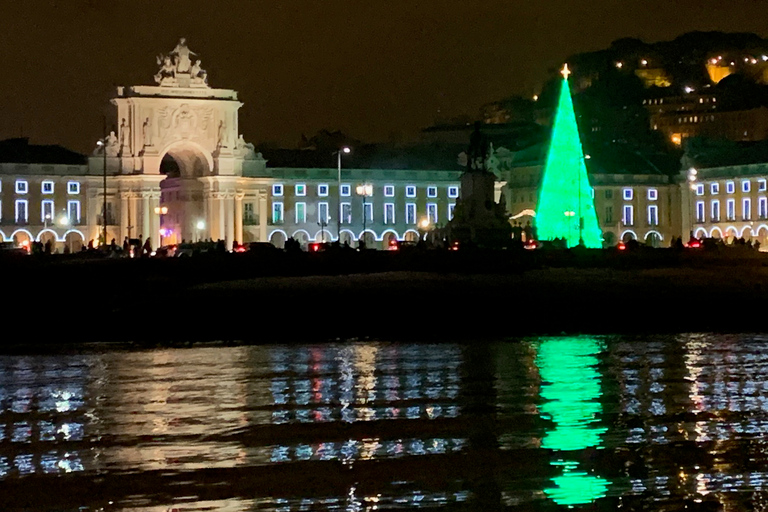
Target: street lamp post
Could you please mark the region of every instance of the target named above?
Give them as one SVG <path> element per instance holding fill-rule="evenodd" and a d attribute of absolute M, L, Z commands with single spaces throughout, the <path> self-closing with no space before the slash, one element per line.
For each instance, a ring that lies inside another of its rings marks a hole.
<path fill-rule="evenodd" d="M 97 141 L 97 145 L 102 148 L 103 158 L 103 202 L 102 209 L 103 207 L 102 216 L 102 238 L 104 245 L 106 245 L 107 233 L 107 154 L 106 135 L 105 137 Z M 106 131 L 106 124 L 105 126 L 105 133 Z"/>
<path fill-rule="evenodd" d="M 696 182 L 697 178 L 697 170 L 694 168 L 690 168 L 688 172 L 689 189 L 688 196 L 688 213 L 690 233 L 689 234 L 689 240 L 692 240 L 694 237 L 694 231 L 693 227 L 694 223 L 694 215 L 692 209 L 692 202 L 691 197 L 694 193 L 697 186 Z"/>
<path fill-rule="evenodd" d="M 159 231 L 159 235 L 160 239 L 158 248 L 163 246 L 163 237 L 166 233 L 167 230 L 163 227 L 163 216 L 167 214 L 168 210 L 167 206 L 159 206 L 154 208 L 154 212 L 160 216 L 160 224 L 161 228 Z"/>
<path fill-rule="evenodd" d="M 341 175 L 342 157 L 342 153 L 347 154 L 351 152 L 350 148 L 345 146 L 334 153 L 337 155 L 337 167 L 338 171 L 337 180 L 337 204 L 338 208 L 337 225 L 337 241 L 340 245 L 341 241 L 340 238 L 341 222 L 341 218 L 342 214 L 341 209 Z"/>
<path fill-rule="evenodd" d="M 356 187 L 357 194 L 362 196 L 363 200 L 363 231 L 361 237 L 363 249 L 365 246 L 366 221 L 367 219 L 366 202 L 366 198 L 372 195 L 373 192 L 371 184 L 361 184 Z"/>

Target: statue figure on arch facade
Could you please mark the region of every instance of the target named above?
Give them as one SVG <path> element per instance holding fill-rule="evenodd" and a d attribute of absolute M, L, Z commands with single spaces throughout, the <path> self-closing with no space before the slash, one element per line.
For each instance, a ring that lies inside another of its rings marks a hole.
<path fill-rule="evenodd" d="M 154 76 L 155 82 L 161 85 L 165 83 L 174 81 L 176 74 L 176 68 L 173 63 L 170 55 L 162 55 L 157 57 L 157 64 L 162 66 Z"/>
<path fill-rule="evenodd" d="M 192 66 L 190 70 L 190 74 L 193 84 L 202 84 L 207 85 L 207 72 L 201 68 L 201 60 L 197 59 Z"/>
<path fill-rule="evenodd" d="M 176 46 L 169 54 L 175 57 L 176 73 L 189 73 L 191 65 L 190 55 L 198 55 L 188 49 L 185 38 L 180 38 L 179 42 Z"/>

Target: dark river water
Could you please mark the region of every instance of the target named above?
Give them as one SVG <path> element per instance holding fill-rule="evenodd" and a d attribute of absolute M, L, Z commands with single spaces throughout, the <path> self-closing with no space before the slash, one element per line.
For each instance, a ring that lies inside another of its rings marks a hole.
<path fill-rule="evenodd" d="M 466 510 L 768 510 L 768 336 L 688 334 L 662 337 L 554 337 L 470 345 L 367 342 L 321 345 L 207 346 L 137 350 L 105 345 L 86 346 L 76 353 L 49 355 L 0 355 L 0 509 L 7 511 L 359 511 L 429 509 Z"/>

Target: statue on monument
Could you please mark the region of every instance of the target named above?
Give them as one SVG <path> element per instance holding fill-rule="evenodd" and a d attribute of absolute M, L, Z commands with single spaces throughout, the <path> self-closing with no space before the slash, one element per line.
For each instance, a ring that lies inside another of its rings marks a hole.
<path fill-rule="evenodd" d="M 226 128 L 226 124 L 224 120 L 221 120 L 219 124 L 217 138 L 217 148 L 227 147 L 225 145 Z"/>
<path fill-rule="evenodd" d="M 120 130 L 121 147 L 125 149 L 129 149 L 130 143 L 130 128 L 126 122 L 125 118 L 123 118 L 121 123 Z"/>
<path fill-rule="evenodd" d="M 162 66 L 154 76 L 156 83 L 161 84 L 166 83 L 175 79 L 176 72 L 176 68 L 173 63 L 170 55 L 162 55 L 157 57 L 157 64 Z"/>
<path fill-rule="evenodd" d="M 254 144 L 245 141 L 243 136 L 244 135 L 240 134 L 235 144 L 235 153 L 242 156 L 245 159 L 251 160 L 252 159 L 256 159 L 257 157 Z"/>
<path fill-rule="evenodd" d="M 143 134 L 144 146 L 152 146 L 152 134 L 151 129 L 152 127 L 151 120 L 148 116 L 143 123 Z"/>
<path fill-rule="evenodd" d="M 185 38 L 180 38 L 179 42 L 176 46 L 169 54 L 175 57 L 176 73 L 189 73 L 191 65 L 190 55 L 198 55 L 188 49 Z"/>
<path fill-rule="evenodd" d="M 190 71 L 190 75 L 193 83 L 199 84 L 203 84 L 207 85 L 207 72 L 201 68 L 201 60 L 197 59 L 192 66 Z"/>
<path fill-rule="evenodd" d="M 105 143 L 104 147 L 98 146 L 93 154 L 98 154 L 102 150 L 106 151 L 106 155 L 112 157 L 117 156 L 119 148 L 118 145 L 118 139 L 114 131 L 110 131 L 109 135 L 105 139 Z"/>
<path fill-rule="evenodd" d="M 468 170 L 485 170 L 485 163 L 488 157 L 489 142 L 485 134 L 482 133 L 480 129 L 481 124 L 478 120 L 475 124 L 474 130 L 470 137 L 470 143 L 467 152 L 467 164 Z"/>

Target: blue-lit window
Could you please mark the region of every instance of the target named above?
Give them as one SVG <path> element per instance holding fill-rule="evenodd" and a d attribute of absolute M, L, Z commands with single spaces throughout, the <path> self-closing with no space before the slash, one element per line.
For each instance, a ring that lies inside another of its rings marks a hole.
<path fill-rule="evenodd" d="M 726 182 L 726 190 L 727 194 L 733 194 L 735 191 L 735 185 L 733 181 L 730 181 Z"/>
<path fill-rule="evenodd" d="M 283 213 L 284 211 L 282 202 L 274 202 L 272 205 L 272 220 L 273 224 L 279 224 L 283 223 Z"/>
<path fill-rule="evenodd" d="M 281 184 L 274 184 L 272 187 L 272 195 L 275 196 L 283 196 L 283 185 Z"/>
<path fill-rule="evenodd" d="M 457 198 L 459 195 L 459 187 L 455 186 L 450 186 L 448 189 L 448 197 L 451 198 Z"/>
<path fill-rule="evenodd" d="M 349 184 L 342 184 L 341 187 L 341 196 L 347 197 L 351 195 L 351 185 Z"/>
<path fill-rule="evenodd" d="M 741 182 L 742 188 L 742 192 L 750 192 L 751 188 L 751 183 L 749 180 L 745 180 Z"/>
<path fill-rule="evenodd" d="M 303 184 L 296 184 L 295 187 L 295 195 L 298 196 L 306 196 L 306 184 L 301 183 Z"/>
<path fill-rule="evenodd" d="M 28 182 L 25 180 L 17 180 L 15 184 L 15 190 L 17 194 L 27 194 L 28 192 Z"/>
<path fill-rule="evenodd" d="M 701 196 L 705 195 L 704 194 L 704 184 L 697 184 L 696 187 L 696 195 Z"/>
<path fill-rule="evenodd" d="M 80 193 L 80 183 L 75 181 L 69 181 L 67 185 L 68 194 L 75 195 Z"/>
<path fill-rule="evenodd" d="M 306 203 L 302 202 L 297 202 L 295 205 L 295 221 L 297 224 L 306 222 Z"/>
<path fill-rule="evenodd" d="M 318 196 L 322 197 L 326 197 L 329 193 L 329 189 L 328 184 L 319 184 L 317 190 Z"/>
<path fill-rule="evenodd" d="M 28 223 L 28 200 L 16 200 L 15 205 L 15 223 Z"/>
<path fill-rule="evenodd" d="M 394 203 L 384 203 L 384 224 L 395 224 L 395 207 Z"/>
<path fill-rule="evenodd" d="M 416 224 L 416 203 L 407 203 L 406 206 L 405 216 L 406 218 L 406 224 L 411 225 Z"/>
<path fill-rule="evenodd" d="M 411 198 L 416 197 L 416 186 L 411 185 L 407 185 L 409 186 L 406 186 L 406 197 L 407 197 Z"/>
<path fill-rule="evenodd" d="M 626 200 L 632 200 L 633 198 L 633 190 L 630 188 L 624 188 L 623 191 L 623 199 Z"/>
<path fill-rule="evenodd" d="M 648 189 L 648 200 L 653 201 L 657 200 L 658 198 L 658 193 L 657 189 L 650 188 L 652 189 Z"/>
<path fill-rule="evenodd" d="M 318 203 L 318 223 L 322 226 L 327 225 L 329 220 L 329 204 L 326 202 Z"/>
<path fill-rule="evenodd" d="M 438 208 L 437 204 L 433 203 L 427 203 L 427 215 L 429 222 L 433 224 L 437 224 L 438 220 Z"/>
<path fill-rule="evenodd" d="M 712 182 L 710 188 L 710 192 L 712 195 L 716 195 L 719 194 L 719 183 L 715 182 L 713 184 Z"/>
<path fill-rule="evenodd" d="M 437 187 L 435 186 L 431 186 L 427 187 L 427 197 L 429 198 L 433 198 L 437 197 Z"/>
<path fill-rule="evenodd" d="M 53 194 L 54 192 L 54 182 L 49 180 L 46 180 L 41 183 L 41 190 L 43 194 Z"/>
<path fill-rule="evenodd" d="M 384 188 L 384 196 L 387 197 L 393 197 L 395 194 L 395 187 L 392 185 L 385 185 Z"/>
<path fill-rule="evenodd" d="M 41 203 L 41 222 L 45 223 L 53 221 L 54 207 L 54 200 L 43 200 Z"/>

